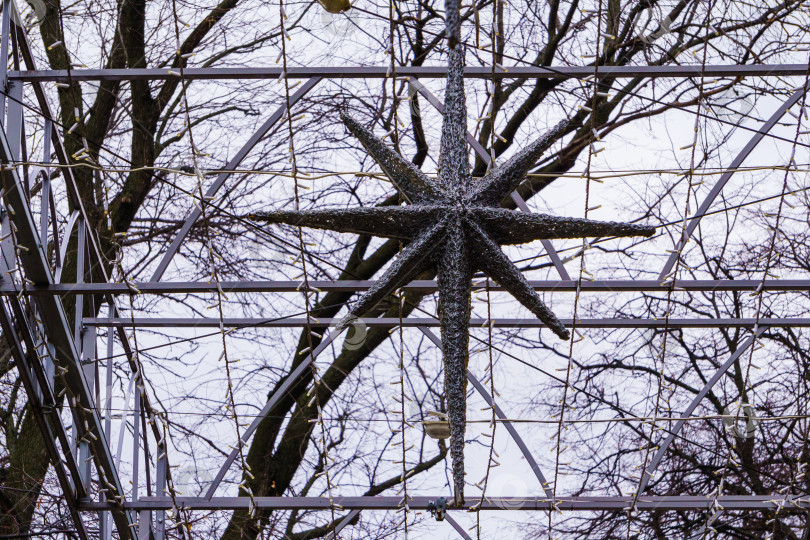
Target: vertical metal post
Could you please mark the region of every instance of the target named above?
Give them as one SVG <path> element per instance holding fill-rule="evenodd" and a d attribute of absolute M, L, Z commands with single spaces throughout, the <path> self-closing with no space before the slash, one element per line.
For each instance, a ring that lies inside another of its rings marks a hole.
<path fill-rule="evenodd" d="M 82 325 L 82 295 L 77 295 L 75 304 L 76 314 L 74 332 L 74 341 L 79 352 L 82 365 L 82 370 L 88 383 L 92 387 L 94 376 L 94 370 L 90 369 L 86 362 L 88 357 L 86 340 L 82 338 L 88 329 Z M 73 441 L 77 441 L 77 457 L 80 468 L 81 480 L 84 485 L 90 487 L 90 454 L 89 443 L 85 441 L 78 441 L 79 436 L 79 426 L 74 422 Z M 80 221 L 78 234 L 79 244 L 77 252 L 77 271 L 76 282 L 83 282 L 84 264 L 84 252 L 82 239 L 84 231 L 84 223 Z"/>
<path fill-rule="evenodd" d="M 37 329 L 38 334 L 32 337 L 35 342 L 39 337 L 42 341 L 36 344 L 36 355 L 43 360 L 42 361 L 43 366 L 47 366 L 47 357 L 46 355 L 48 351 L 45 333 L 43 327 L 34 320 L 32 325 L 30 320 L 28 325 Z M 45 403 L 44 395 L 46 389 L 40 387 L 42 385 L 36 385 L 36 392 L 37 398 L 40 402 Z M 51 385 L 49 394 L 50 392 L 52 394 L 53 387 Z M 50 381 L 50 376 L 48 375 L 49 383 Z M 47 368 L 45 368 L 46 374 L 47 372 Z"/>
<path fill-rule="evenodd" d="M 164 442 L 157 445 L 156 476 L 156 491 L 155 496 L 162 497 L 166 495 L 167 463 L 167 449 Z M 157 510 L 155 517 L 154 532 L 155 540 L 165 540 L 165 510 Z"/>
<path fill-rule="evenodd" d="M 135 381 L 135 373 L 131 373 L 125 395 L 123 408 L 120 416 L 121 420 L 121 426 L 118 435 L 117 449 L 115 455 L 115 466 L 117 470 L 120 466 L 121 459 L 123 452 L 124 442 L 124 438 L 127 427 L 127 416 L 129 412 L 129 405 Z"/>
<path fill-rule="evenodd" d="M 107 327 L 107 355 L 105 382 L 106 390 L 106 398 L 104 414 L 105 414 L 104 424 L 105 434 L 109 443 L 111 443 L 111 420 L 113 381 L 113 372 L 114 362 L 113 358 L 114 336 L 114 330 L 112 326 Z M 114 309 L 111 304 L 108 308 L 108 313 L 111 318 L 114 314 Z"/>
<path fill-rule="evenodd" d="M 52 197 L 50 176 L 48 167 L 43 168 L 42 180 L 40 218 L 40 239 L 44 252 L 48 254 L 48 233 L 49 211 Z M 50 163 L 51 146 L 52 122 L 50 119 L 46 119 L 44 124 L 43 163 Z"/>
<path fill-rule="evenodd" d="M 23 84 L 17 81 L 11 81 L 6 84 L 9 101 L 7 111 L 7 123 L 5 125 L 12 161 L 18 162 L 22 161 L 22 157 L 23 111 L 22 101 L 23 93 Z"/>
<path fill-rule="evenodd" d="M 141 383 L 141 377 L 138 373 L 134 381 L 135 386 L 133 412 L 132 418 L 133 420 L 133 446 L 132 487 L 132 500 L 137 501 L 139 497 L 139 482 L 140 440 L 140 425 L 141 393 L 140 387 Z"/>
<path fill-rule="evenodd" d="M 27 199 L 30 200 L 29 159 L 26 136 L 24 117 L 25 111 L 23 105 L 23 89 L 21 85 L 19 89 L 19 94 L 13 92 L 12 96 L 15 100 L 15 114 L 19 114 L 20 118 L 20 160 L 22 163 L 22 174 L 24 181 L 25 194 Z M 11 35 L 11 40 L 13 55 L 13 69 L 18 71 L 20 68 L 20 49 L 18 45 L 18 38 L 17 27 L 22 25 L 19 13 L 16 12 L 16 4 L 12 4 L 13 13 L 12 14 L 15 27 Z M 19 113 L 17 113 L 17 107 L 19 107 Z"/>
<path fill-rule="evenodd" d="M 151 540 L 151 511 L 147 510 L 141 510 L 139 513 L 138 528 L 138 532 L 137 536 L 138 540 Z"/>
<path fill-rule="evenodd" d="M 132 481 L 133 485 L 132 500 L 137 502 L 139 499 L 139 471 L 140 449 L 141 393 L 141 379 L 140 372 L 135 380 L 135 405 L 133 411 L 133 476 Z M 139 512 L 139 519 L 138 540 L 151 540 L 151 511 L 146 510 Z M 148 455 L 144 452 L 144 467 L 149 467 Z"/>
<path fill-rule="evenodd" d="M 42 190 L 40 194 L 40 207 L 39 218 L 40 228 L 39 235 L 43 253 L 48 254 L 48 221 L 49 217 L 48 210 L 54 207 L 53 194 L 51 190 L 51 182 L 50 171 L 45 166 L 42 176 Z M 41 324 L 37 323 L 43 342 L 40 355 L 43 359 L 43 365 L 47 379 L 53 389 L 55 373 L 55 366 L 53 359 L 57 356 L 52 344 L 47 342 L 47 333 Z M 53 123 L 50 118 L 46 118 L 44 127 L 43 150 L 42 163 L 51 163 L 51 137 L 53 129 Z M 56 225 L 56 213 L 54 212 L 53 218 Z"/>
<path fill-rule="evenodd" d="M 51 192 L 51 184 L 47 170 L 43 176 L 41 191 L 40 220 L 40 241 L 44 251 L 47 253 L 48 247 L 48 227 Z M 49 261 L 50 263 L 50 257 L 48 257 Z"/>
<path fill-rule="evenodd" d="M 86 241 L 86 224 L 83 216 L 78 216 L 77 239 L 77 260 L 76 283 L 85 283 L 85 263 Z M 75 301 L 74 338 L 74 340 L 78 345 L 80 337 L 80 332 L 83 323 L 83 319 L 84 295 L 77 293 Z M 64 239 L 65 243 L 70 243 L 70 237 Z"/>
<path fill-rule="evenodd" d="M 0 281 L 7 281 L 12 284 L 11 274 L 16 270 L 16 260 L 14 250 L 14 244 L 8 210 L 5 206 L 0 206 Z"/>
<path fill-rule="evenodd" d="M 42 338 L 42 342 L 38 348 L 38 354 L 42 360 L 43 369 L 48 386 L 49 384 L 50 393 L 54 394 L 55 370 L 55 366 L 53 359 L 55 355 L 55 351 L 53 345 L 47 341 L 47 335 L 44 328 L 41 324 L 37 323 L 37 327 Z"/>
<path fill-rule="evenodd" d="M 0 94 L 0 121 L 4 118 L 6 99 L 5 92 L 7 88 L 8 76 L 8 62 L 10 31 L 10 13 L 12 8 L 12 4 L 11 0 L 3 0 L 2 19 L 0 23 L 0 31 L 1 35 L 0 48 L 0 77 L 3 77 L 0 81 L 0 90 L 3 90 Z"/>
<path fill-rule="evenodd" d="M 105 383 L 106 391 L 104 409 L 104 431 L 108 444 L 112 443 L 111 434 L 113 378 L 113 372 L 114 362 L 113 358 L 114 344 L 114 330 L 111 326 L 107 328 L 106 366 Z M 111 540 L 112 536 L 112 529 L 110 526 L 109 513 L 105 512 L 101 516 L 101 529 L 100 534 L 101 540 Z M 109 303 L 108 308 L 108 316 L 113 317 L 115 313 L 113 305 Z"/>
<path fill-rule="evenodd" d="M 77 459 L 78 453 L 77 449 L 79 434 L 78 435 L 79 425 L 77 415 L 71 407 L 70 423 L 71 421 L 69 436 L 70 450 L 71 456 L 75 459 Z M 84 485 L 83 479 L 79 477 L 79 481 Z"/>
<path fill-rule="evenodd" d="M 81 350 L 82 368 L 85 377 L 91 387 L 95 384 L 95 351 L 96 327 L 86 327 L 81 329 Z M 83 482 L 89 489 L 91 485 L 91 465 L 90 461 L 91 455 L 88 441 L 79 443 L 79 462 L 81 477 Z"/>
<path fill-rule="evenodd" d="M 74 341 L 81 354 L 82 368 L 88 384 L 92 390 L 95 372 L 92 365 L 88 364 L 88 345 L 86 337 L 90 334 L 90 329 L 83 326 L 83 295 L 77 294 L 75 302 L 75 314 Z M 84 220 L 80 217 L 78 222 L 77 243 L 77 268 L 76 283 L 84 283 L 85 251 L 85 240 L 86 226 Z M 78 459 L 83 483 L 89 487 L 90 483 L 90 451 L 88 442 L 80 442 Z M 95 338 L 89 345 L 94 346 Z M 93 332 L 93 339 L 96 333 Z"/>

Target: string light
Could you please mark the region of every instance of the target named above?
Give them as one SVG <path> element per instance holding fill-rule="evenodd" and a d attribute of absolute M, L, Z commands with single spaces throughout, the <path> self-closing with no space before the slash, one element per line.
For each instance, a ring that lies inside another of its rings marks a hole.
<path fill-rule="evenodd" d="M 332 523 L 337 525 L 336 516 L 336 510 L 333 498 L 333 486 L 330 475 L 331 471 L 328 452 L 329 448 L 327 444 L 322 405 L 320 400 L 321 382 L 314 356 L 315 345 L 313 340 L 314 332 L 310 324 L 316 319 L 312 316 L 310 304 L 310 295 L 315 291 L 310 287 L 307 269 L 307 254 L 303 234 L 303 229 L 299 225 L 296 229 L 303 281 L 304 306 L 306 314 L 306 341 L 313 360 L 310 364 L 311 376 L 313 380 L 312 397 L 306 408 L 310 408 L 314 402 L 317 413 L 316 421 L 320 430 L 321 447 L 320 451 L 323 458 L 323 468 L 322 472 L 325 479 Z M 292 169 L 291 173 L 294 185 L 294 200 L 295 210 L 300 210 L 300 202 L 299 191 L 302 187 L 299 183 L 299 178 L 294 140 L 293 119 L 290 102 L 290 92 L 291 86 L 288 77 L 281 77 L 284 87 L 286 116 L 288 129 L 290 161 Z M 285 39 L 281 39 L 282 76 L 286 72 L 288 61 Z M 285 28 L 284 0 L 279 0 L 280 12 L 280 26 L 283 34 L 289 38 Z M 333 538 L 337 540 L 337 533 L 334 526 L 331 531 Z"/>
<path fill-rule="evenodd" d="M 702 534 L 704 540 L 709 531 L 713 529 L 713 524 L 719 517 L 722 511 L 718 501 L 723 492 L 724 486 L 732 464 L 736 464 L 733 455 L 735 445 L 729 444 L 725 467 L 723 467 L 713 499 L 712 507 L 715 511 L 708 514 Z M 756 303 L 755 323 L 752 333 L 752 342 L 749 348 L 748 361 L 744 371 L 741 394 L 748 390 L 753 360 L 754 352 L 762 347 L 757 347 L 761 332 L 764 328 L 760 329 L 759 322 L 763 308 L 764 296 L 761 290 L 755 295 Z M 785 171 L 782 186 L 782 190 L 775 216 L 775 224 L 772 229 L 769 248 L 765 257 L 765 270 L 761 279 L 761 285 L 765 281 L 769 273 L 779 231 L 779 225 L 785 203 L 790 169 L 788 167 Z M 807 69 L 801 101 L 800 109 L 804 111 L 807 91 L 810 86 L 810 58 L 808 58 Z M 801 131 L 802 119 L 799 118 L 796 127 L 796 132 L 791 155 L 788 164 L 792 163 L 796 151 L 798 138 Z M 734 419 L 734 426 L 738 422 L 743 408 L 742 399 L 738 402 Z M 779 504 L 776 511 L 777 516 L 781 508 Z"/>
<path fill-rule="evenodd" d="M 683 248 L 676 253 L 676 262 L 666 296 L 664 319 L 665 323 L 661 334 L 662 338 L 661 354 L 653 356 L 653 370 L 658 374 L 656 378 L 657 388 L 653 408 L 653 417 L 657 418 L 660 411 L 664 386 L 663 380 L 666 361 L 667 348 L 669 341 L 669 323 L 671 314 L 672 300 L 678 273 L 681 267 L 683 252 Z M 688 186 L 686 190 L 683 211 L 683 221 L 681 222 L 682 238 L 686 237 L 687 226 L 689 217 L 689 208 L 692 191 L 691 175 L 695 168 L 696 154 L 700 133 L 700 109 L 704 101 L 705 75 L 708 47 L 703 47 L 703 55 L 701 61 L 701 74 L 698 86 L 698 95 L 693 128 L 693 136 L 692 143 L 681 149 L 690 148 L 690 161 L 689 172 L 686 177 Z M 654 448 L 652 443 L 658 423 L 654 420 L 650 422 L 649 442 L 638 449 L 643 452 L 643 458 L 641 463 L 638 467 L 641 471 L 632 501 L 627 510 L 627 517 L 626 540 L 630 540 L 631 535 L 636 533 L 632 528 L 634 515 L 637 511 L 637 503 L 643 489 L 648 481 L 652 481 L 653 471 L 648 470 L 649 461 Z M 708 3 L 704 25 L 708 24 L 713 4 L 713 0 Z M 644 430 L 643 422 L 639 429 L 643 436 Z"/>

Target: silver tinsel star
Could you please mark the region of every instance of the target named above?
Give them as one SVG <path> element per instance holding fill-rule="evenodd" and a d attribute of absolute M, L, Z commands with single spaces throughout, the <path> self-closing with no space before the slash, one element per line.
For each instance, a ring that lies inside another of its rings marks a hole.
<path fill-rule="evenodd" d="M 342 114 L 342 120 L 368 151 L 410 205 L 400 206 L 294 211 L 275 211 L 256 214 L 256 218 L 269 222 L 400 239 L 406 244 L 397 258 L 370 289 L 351 307 L 343 323 L 362 315 L 423 271 L 435 268 L 438 281 L 439 311 L 450 436 L 455 505 L 463 504 L 464 470 L 464 438 L 466 419 L 466 390 L 472 278 L 476 271 L 481 271 L 503 287 L 562 339 L 568 339 L 570 334 L 501 249 L 502 245 L 522 244 L 536 240 L 612 236 L 652 236 L 656 230 L 650 226 L 523 213 L 502 208 L 501 203 L 525 178 L 529 171 L 568 125 L 563 121 L 542 137 L 478 180 L 471 178 L 466 139 L 466 108 L 463 84 L 464 47 L 450 48 L 439 162 L 439 179 L 430 178 L 350 116 Z M 457 32 L 448 29 L 448 36 L 458 36 Z"/>

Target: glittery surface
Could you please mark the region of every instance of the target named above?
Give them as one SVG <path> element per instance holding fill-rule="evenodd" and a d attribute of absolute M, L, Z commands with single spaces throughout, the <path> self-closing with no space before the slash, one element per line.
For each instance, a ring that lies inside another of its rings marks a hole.
<path fill-rule="evenodd" d="M 378 138 L 368 129 L 346 114 L 341 114 L 341 118 L 348 129 L 363 145 L 368 152 L 373 156 L 388 177 L 409 202 L 430 202 L 435 197 L 444 193 L 442 186 L 435 180 L 428 177 L 410 161 L 404 160 L 397 153 Z"/>
<path fill-rule="evenodd" d="M 466 138 L 466 109 L 463 83 L 464 47 L 449 50 L 449 65 L 441 139 L 438 180 L 430 178 L 351 117 L 341 115 L 347 126 L 411 205 L 308 211 L 275 211 L 256 214 L 257 219 L 269 222 L 402 239 L 406 244 L 399 256 L 368 291 L 351 307 L 345 320 L 361 316 L 424 270 L 435 267 L 437 274 L 446 399 L 451 432 L 450 441 L 455 503 L 460 505 L 464 499 L 464 436 L 466 424 L 466 392 L 472 276 L 478 269 L 497 282 L 561 338 L 569 339 L 569 332 L 530 286 L 520 271 L 501 250 L 500 245 L 528 243 L 535 240 L 561 238 L 651 236 L 656 230 L 649 226 L 522 213 L 501 208 L 500 204 L 525 178 L 530 169 L 565 129 L 567 122 L 561 122 L 548 133 L 475 182 L 471 177 Z M 458 1 L 454 11 L 458 16 Z"/>
<path fill-rule="evenodd" d="M 445 0 L 446 24 L 446 36 L 448 39 L 448 44 L 451 49 L 455 48 L 460 39 L 460 0 Z"/>
<path fill-rule="evenodd" d="M 467 126 L 466 101 L 463 83 L 464 49 L 459 47 L 449 51 L 447 84 L 445 92 L 444 113 L 440 146 L 440 154 L 438 162 L 440 179 L 452 198 L 461 200 L 470 186 L 471 182 L 471 174 L 466 140 Z"/>

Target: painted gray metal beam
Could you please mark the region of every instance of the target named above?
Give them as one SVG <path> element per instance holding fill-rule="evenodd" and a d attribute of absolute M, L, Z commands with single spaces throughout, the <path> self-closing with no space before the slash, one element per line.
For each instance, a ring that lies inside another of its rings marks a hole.
<path fill-rule="evenodd" d="M 640 66 L 599 66 L 598 74 L 606 78 L 663 77 L 673 78 L 696 77 L 745 77 L 807 76 L 807 64 L 708 65 L 693 64 L 688 65 Z M 498 70 L 493 74 L 492 68 L 487 66 L 467 66 L 465 70 L 465 77 L 490 79 L 495 78 L 516 79 L 539 78 L 583 78 L 594 74 L 594 66 L 506 66 L 505 70 Z M 322 67 L 288 67 L 286 78 L 293 79 L 318 77 L 334 79 L 357 78 L 386 78 L 388 70 L 386 66 L 326 66 Z M 236 67 L 232 68 L 184 68 L 185 80 L 223 80 L 278 79 L 282 72 L 282 67 Z M 127 80 L 164 80 L 176 77 L 166 69 L 154 68 L 139 69 L 72 69 L 69 77 L 74 81 Z M 8 79 L 26 82 L 68 82 L 67 70 L 11 70 Z M 398 77 L 445 78 L 447 68 L 443 66 L 397 66 Z"/>
<path fill-rule="evenodd" d="M 493 399 L 491 395 L 479 380 L 467 369 L 467 377 L 469 381 L 486 402 L 488 405 L 493 407 L 496 414 L 501 420 L 508 433 L 518 446 L 541 486 L 547 497 L 554 497 L 554 493 L 542 472 L 528 447 L 522 439 L 511 422 L 505 420 L 507 416 L 497 403 Z M 441 350 L 442 346 L 441 339 L 433 332 L 429 328 L 423 327 L 419 327 L 420 331 Z"/>
<path fill-rule="evenodd" d="M 797 75 L 803 75 L 806 71 L 806 66 L 802 65 L 801 68 L 802 68 L 802 72 L 801 73 L 795 72 L 797 73 L 781 73 L 784 75 L 792 75 L 790 74 Z M 558 77 L 567 76 L 577 76 L 569 74 L 567 75 L 556 74 L 555 72 L 554 76 L 560 76 Z M 485 77 L 489 78 L 490 74 L 489 72 L 485 75 L 481 75 L 481 77 Z M 514 503 L 514 499 L 507 499 L 510 503 L 510 505 Z M 604 74 L 604 72 L 603 68 L 600 68 L 600 72 Z M 707 71 L 703 71 L 703 74 L 706 75 L 709 73 Z M 709 76 L 720 76 L 715 73 L 712 75 L 710 74 Z M 674 75 L 677 76 L 692 76 L 690 75 Z M 503 76 L 508 77 L 510 76 L 507 74 L 503 74 Z M 667 76 L 665 75 L 650 75 L 653 76 Z M 762 508 L 761 503 L 758 503 L 761 505 L 757 508 Z M 699 75 L 700 73 L 699 72 L 694 74 L 695 75 Z M 628 504 L 624 502 L 623 502 L 620 504 Z M 623 76 L 621 75 L 612 75 L 615 76 Z M 100 504 L 98 503 L 89 503 L 92 504 Z M 709 290 L 716 290 L 714 289 L 706 289 Z M 65 74 L 65 81 L 66 79 L 66 72 Z M 729 504 L 725 502 L 724 500 L 724 504 Z M 733 500 L 732 502 L 732 506 L 734 504 Z M 626 76 L 632 76 L 630 75 L 623 75 Z M 489 70 L 489 67 L 485 69 Z M 471 75 L 475 76 L 475 73 Z M 50 294 L 50 290 L 49 292 L 46 294 Z M 523 75 L 526 76 L 531 76 L 529 75 Z M 87 284 L 90 285 L 94 285 L 92 284 Z M 100 284 L 103 285 L 107 285 L 105 284 Z M 276 73 L 277 77 L 278 73 Z M 360 76 L 362 75 L 358 75 L 356 76 Z M 379 76 L 381 75 L 377 75 L 375 76 Z M 104 292 L 108 292 L 110 291 L 106 291 Z M 763 74 L 760 74 L 760 75 L 764 75 Z M 443 76 L 443 75 L 444 74 L 440 75 Z M 768 74 L 764 74 L 765 75 L 767 75 Z M 500 508 L 500 506 L 497 507 Z M 543 75 L 538 75 L 541 76 Z M 76 292 L 78 291 L 73 291 Z M 121 328 L 120 326 L 119 329 Z M 109 508 L 104 508 L 107 509 Z"/>
<path fill-rule="evenodd" d="M 729 166 L 727 171 L 717 181 L 699 207 L 695 214 L 690 220 L 667 260 L 658 278 L 663 280 L 672 270 L 680 255 L 680 251 L 684 248 L 689 239 L 697 228 L 700 222 L 732 176 L 761 141 L 784 115 L 788 109 L 797 103 L 807 93 L 804 85 L 793 91 L 791 95 L 770 117 L 751 138 L 744 148 L 737 155 Z"/>
<path fill-rule="evenodd" d="M 799 328 L 810 327 L 810 318 L 764 318 L 760 319 L 744 318 L 663 319 L 621 318 L 578 319 L 577 328 L 638 328 L 642 329 L 729 328 L 752 328 L 756 325 L 783 328 L 792 327 Z M 310 326 L 314 328 L 324 328 L 334 326 L 340 321 L 336 318 L 322 318 L 317 321 L 296 317 L 270 319 L 252 318 L 226 318 L 222 322 L 223 327 L 234 328 L 296 328 Z M 141 328 L 220 328 L 220 318 L 151 318 L 135 317 L 134 326 Z M 410 317 L 402 319 L 381 317 L 357 319 L 368 327 L 389 328 L 399 327 L 412 328 L 421 326 L 430 327 L 439 327 L 438 318 L 416 318 Z M 495 318 L 491 320 L 495 328 L 545 328 L 544 324 L 537 319 L 509 318 Z M 100 326 L 131 327 L 133 322 L 132 318 L 108 318 L 85 318 L 84 324 L 90 326 Z M 481 327 L 490 321 L 483 318 L 471 318 L 469 327 Z M 573 326 L 571 319 L 561 318 L 562 323 L 567 327 Z"/>
<path fill-rule="evenodd" d="M 673 428 L 669 430 L 666 438 L 660 445 L 648 465 L 644 468 L 637 493 L 642 494 L 648 485 L 655 471 L 680 431 L 702 401 L 709 392 L 738 360 L 768 328 L 764 326 L 758 326 L 755 336 L 751 336 L 743 343 L 737 349 L 729 358 L 712 376 L 701 389 L 684 412 L 679 416 L 683 419 L 677 421 Z"/>
<path fill-rule="evenodd" d="M 289 509 L 330 511 L 334 505 L 349 510 L 396 510 L 401 508 L 402 496 L 365 496 L 351 497 L 337 496 L 332 498 L 284 496 L 279 497 L 217 497 L 209 500 L 204 497 L 175 497 L 177 507 L 192 510 L 233 510 L 249 508 L 252 499 L 258 509 Z M 712 508 L 716 500 L 726 511 L 743 510 L 774 510 L 780 505 L 784 508 L 810 509 L 810 497 L 797 497 L 775 494 L 771 495 L 675 496 L 640 496 L 635 503 L 635 508 L 640 511 L 667 511 L 706 510 Z M 566 511 L 609 511 L 624 512 L 634 501 L 634 497 L 622 496 L 590 497 L 548 497 L 486 497 L 480 510 L 539 511 L 557 510 Z M 125 503 L 125 508 L 139 511 L 146 510 L 172 509 L 171 497 L 145 497 L 140 500 Z M 409 496 L 409 507 L 413 510 L 427 510 L 430 503 L 439 496 Z M 108 504 L 91 501 L 81 501 L 78 508 L 88 511 L 103 511 L 112 509 Z M 449 512 L 468 510 L 479 505 L 479 499 L 466 501 L 459 510 L 448 508 Z"/>
<path fill-rule="evenodd" d="M 57 400 L 55 395 L 54 374 L 47 372 L 38 356 L 38 352 L 46 347 L 38 347 L 34 339 L 34 335 L 22 305 L 17 299 L 10 299 L 9 304 L 13 327 L 19 336 L 9 333 L 14 342 L 11 346 L 20 352 L 20 348 L 23 343 L 26 351 L 21 365 L 28 365 L 28 373 L 33 373 L 33 381 L 36 391 L 31 400 L 35 403 L 40 403 L 50 419 L 53 427 L 51 442 L 58 443 L 62 450 L 62 462 L 73 481 L 74 498 L 80 499 L 88 496 L 88 486 L 81 476 L 80 471 L 83 464 L 77 461 L 72 452 L 70 437 L 64 427 L 61 414 L 62 410 L 57 405 Z M 4 312 L 2 316 L 8 319 L 9 315 Z M 66 494 L 66 497 L 70 503 L 70 495 Z"/>
<path fill-rule="evenodd" d="M 349 524 L 350 524 L 353 519 L 358 516 L 361 511 L 356 509 L 349 512 L 340 522 L 335 528 L 334 533 L 336 536 L 344 528 Z"/>
<path fill-rule="evenodd" d="M 218 285 L 212 282 L 138 282 L 130 285 L 123 283 L 65 283 L 34 285 L 28 286 L 22 295 L 43 295 L 96 294 L 118 295 L 136 293 L 163 295 L 186 293 L 214 293 L 220 290 L 226 293 L 302 293 L 302 281 L 277 280 L 263 281 L 246 281 L 223 281 Z M 674 283 L 675 292 L 754 292 L 761 285 L 764 292 L 810 292 L 810 279 L 780 279 L 763 281 L 759 280 L 679 280 Z M 665 283 L 657 280 L 607 280 L 583 281 L 581 287 L 582 292 L 603 293 L 630 292 L 653 292 L 666 293 L 671 287 L 670 282 Z M 358 292 L 367 290 L 375 284 L 377 280 L 351 280 L 317 281 L 309 280 L 310 288 L 323 291 Z M 577 280 L 529 280 L 530 285 L 537 291 L 558 292 L 576 292 Z M 415 280 L 401 288 L 406 290 L 430 293 L 437 291 L 436 280 Z M 21 293 L 14 286 L 0 284 L 0 296 L 14 296 Z M 489 281 L 489 289 L 494 292 L 504 290 L 497 283 Z M 482 282 L 476 288 L 486 289 L 486 285 Z"/>
<path fill-rule="evenodd" d="M 173 257 L 177 252 L 193 226 L 202 214 L 201 206 L 195 204 L 193 208 L 185 220 L 183 225 L 174 238 L 152 277 L 151 281 L 156 282 L 160 281 Z M 234 170 L 238 167 L 248 154 L 274 126 L 285 116 L 288 104 L 286 103 L 281 106 L 265 121 L 227 164 L 224 169 Z M 314 77 L 305 82 L 289 99 L 289 106 L 291 107 L 307 94 L 322 78 Z M 216 179 L 205 193 L 205 199 L 213 198 L 232 173 L 227 171 L 218 175 Z"/>
<path fill-rule="evenodd" d="M 455 529 L 464 540 L 472 540 L 472 539 L 460 524 L 452 518 L 449 514 L 445 513 L 444 519 Z"/>
<path fill-rule="evenodd" d="M 410 77 L 409 84 L 414 88 L 442 115 L 444 115 L 444 104 L 419 81 L 417 77 Z M 478 141 L 473 134 L 468 131 L 466 133 L 466 141 L 480 158 L 488 165 L 491 160 L 489 153 L 486 150 Z M 396 71 L 399 73 L 399 69 Z"/>
<path fill-rule="evenodd" d="M 11 0 L 3 0 L 2 16 L 0 26 L 0 33 L 2 36 L 0 43 L 0 73 L 2 89 L 5 91 L 8 86 L 8 68 L 11 20 L 11 13 L 13 4 Z M 4 92 L 0 97 L 0 117 L 5 112 L 6 104 L 6 95 Z"/>

